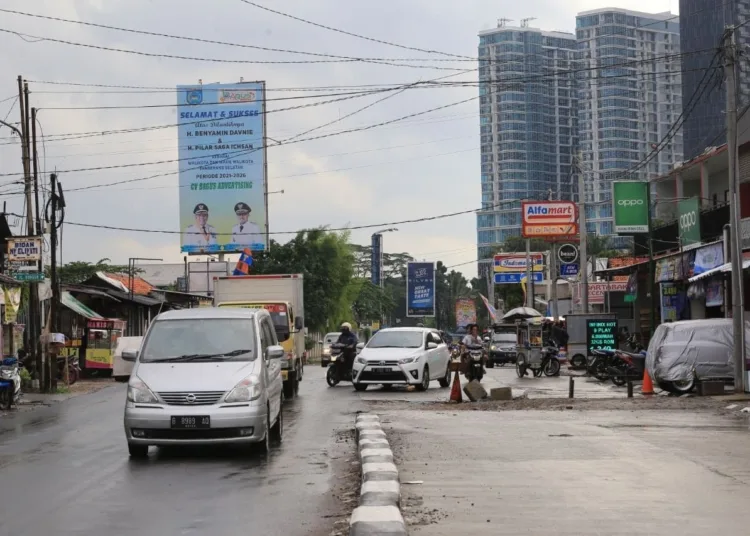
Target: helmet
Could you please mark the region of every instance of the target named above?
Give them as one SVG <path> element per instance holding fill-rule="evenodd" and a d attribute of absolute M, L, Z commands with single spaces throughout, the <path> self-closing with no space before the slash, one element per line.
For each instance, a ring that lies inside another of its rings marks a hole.
<path fill-rule="evenodd" d="M 347 330 L 351 331 L 352 327 L 350 323 L 346 322 L 345 322 L 341 324 L 340 328 L 343 332 L 343 330 Z"/>

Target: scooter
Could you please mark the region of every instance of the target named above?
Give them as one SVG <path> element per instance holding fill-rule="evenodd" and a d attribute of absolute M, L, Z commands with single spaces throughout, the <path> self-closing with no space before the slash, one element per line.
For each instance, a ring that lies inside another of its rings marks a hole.
<path fill-rule="evenodd" d="M 57 358 L 57 381 L 65 381 L 65 369 L 66 363 L 68 368 L 68 382 L 71 386 L 79 380 L 81 371 L 78 356 L 67 356 L 69 357 L 59 356 Z"/>
<path fill-rule="evenodd" d="M 617 349 L 614 353 L 614 358 L 610 362 L 610 366 L 608 366 L 607 371 L 614 385 L 618 386 L 622 386 L 626 384 L 628 380 L 642 380 L 644 373 L 646 352 L 634 353 L 627 352 Z"/>
<path fill-rule="evenodd" d="M 15 357 L 8 357 L 3 359 L 0 369 L 0 409 L 10 410 L 13 405 L 17 406 L 21 396 L 21 380 L 19 370 L 18 359 Z"/>
<path fill-rule="evenodd" d="M 330 387 L 334 387 L 342 381 L 352 382 L 352 365 L 347 366 L 344 354 L 344 350 L 352 347 L 339 343 L 335 343 L 330 345 L 330 362 L 326 376 L 326 381 Z"/>
<path fill-rule="evenodd" d="M 466 372 L 464 374 L 468 381 L 478 380 L 480 383 L 485 373 L 484 366 L 484 347 L 481 345 L 467 345 L 466 350 L 464 355 L 467 362 Z"/>

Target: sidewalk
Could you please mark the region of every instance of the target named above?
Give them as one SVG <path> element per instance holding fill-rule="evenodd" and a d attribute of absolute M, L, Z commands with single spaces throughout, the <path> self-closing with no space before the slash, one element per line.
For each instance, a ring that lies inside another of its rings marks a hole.
<path fill-rule="evenodd" d="M 115 385 L 114 380 L 108 378 L 106 379 L 94 379 L 80 380 L 68 388 L 63 385 L 58 384 L 58 393 L 53 394 L 47 393 L 25 392 L 22 395 L 19 406 L 10 411 L 0 411 L 0 416 L 18 411 L 30 411 L 41 406 L 50 406 L 67 400 L 79 396 L 93 393 L 105 388 Z"/>
<path fill-rule="evenodd" d="M 439 412 L 379 410 L 379 414 L 394 451 L 401 478 L 403 512 L 411 534 L 491 536 L 529 534 L 550 534 L 570 536 L 617 536 L 629 534 L 679 534 L 697 536 L 709 533 L 747 534 L 746 506 L 750 499 L 750 473 L 746 461 L 750 456 L 750 437 L 747 432 L 747 418 L 724 417 L 713 411 L 690 412 L 640 411 L 587 411 Z"/>

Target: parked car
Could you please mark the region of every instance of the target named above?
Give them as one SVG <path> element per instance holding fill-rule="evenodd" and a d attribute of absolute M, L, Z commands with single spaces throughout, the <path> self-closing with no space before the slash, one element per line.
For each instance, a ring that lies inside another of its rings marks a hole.
<path fill-rule="evenodd" d="M 337 341 L 341 333 L 339 332 L 332 332 L 326 334 L 322 341 L 322 347 L 321 366 L 326 367 L 330 364 L 331 360 L 331 351 L 330 346 Z"/>
<path fill-rule="evenodd" d="M 389 387 L 393 385 L 415 385 L 417 389 L 423 391 L 427 389 L 431 380 L 438 380 L 442 387 L 448 387 L 451 379 L 450 362 L 450 351 L 436 330 L 428 328 L 387 328 L 378 331 L 361 350 L 353 365 L 353 382 L 356 390 L 364 391 L 368 385 L 379 384 Z"/>
<path fill-rule="evenodd" d="M 237 444 L 258 444 L 263 452 L 270 450 L 271 440 L 281 441 L 283 430 L 281 361 L 285 351 L 278 343 L 271 315 L 266 310 L 234 308 L 197 308 L 164 312 L 153 320 L 139 351 L 124 351 L 122 358 L 136 363 L 129 379 L 124 416 L 125 432 L 131 457 L 147 457 L 149 446 Z"/>
<path fill-rule="evenodd" d="M 142 336 L 130 336 L 118 338 L 113 358 L 113 376 L 116 381 L 121 382 L 126 382 L 129 380 L 134 364 L 132 361 L 125 361 L 122 357 L 123 351 L 136 351 L 140 348 L 143 338 Z"/>
<path fill-rule="evenodd" d="M 646 363 L 651 380 L 662 389 L 677 393 L 686 393 L 692 391 L 697 380 L 716 379 L 730 381 L 734 379 L 733 350 L 734 342 L 732 320 L 725 318 L 682 321 L 662 324 L 658 326 L 648 345 Z M 750 355 L 750 320 L 745 324 L 746 342 L 746 355 Z"/>
<path fill-rule="evenodd" d="M 488 367 L 493 368 L 495 364 L 502 366 L 508 363 L 515 364 L 516 360 L 516 348 L 517 336 L 515 332 L 497 332 L 491 334 L 491 339 L 489 343 L 488 354 Z"/>

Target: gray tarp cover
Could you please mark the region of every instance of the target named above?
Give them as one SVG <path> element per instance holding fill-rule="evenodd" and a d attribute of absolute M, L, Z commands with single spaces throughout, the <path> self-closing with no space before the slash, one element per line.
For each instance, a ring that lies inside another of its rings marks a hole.
<path fill-rule="evenodd" d="M 698 378 L 730 378 L 734 377 L 733 362 L 733 332 L 731 319 L 722 318 L 718 319 L 692 320 L 661 324 L 657 328 L 648 346 L 646 365 L 653 381 L 684 381 L 690 379 L 694 371 Z M 745 322 L 746 342 L 746 355 L 750 357 L 750 321 Z"/>

